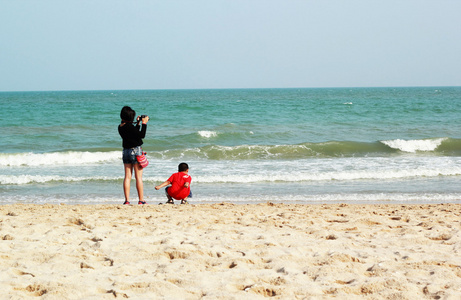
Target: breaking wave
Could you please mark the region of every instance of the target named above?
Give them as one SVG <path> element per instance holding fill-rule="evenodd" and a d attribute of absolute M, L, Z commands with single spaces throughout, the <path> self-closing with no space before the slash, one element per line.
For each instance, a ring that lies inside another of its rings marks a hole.
<path fill-rule="evenodd" d="M 167 159 L 171 160 L 180 159 L 231 160 L 247 160 L 258 159 L 285 160 L 311 158 L 369 157 L 387 157 L 391 155 L 410 153 L 443 156 L 461 156 L 461 140 L 449 138 L 434 138 L 432 139 L 410 140 L 400 139 L 372 142 L 334 141 L 315 143 L 304 143 L 292 145 L 241 145 L 233 146 L 209 145 L 193 148 L 162 150 L 156 150 L 152 146 L 143 148 L 146 152 L 149 159 Z M 0 153 L 0 167 L 40 166 L 53 165 L 70 165 L 68 166 L 112 163 L 121 162 L 121 151 L 94 152 L 84 151 L 70 151 L 66 152 L 36 153 Z M 205 136 L 213 136 L 213 132 L 201 133 Z"/>
<path fill-rule="evenodd" d="M 445 141 L 449 138 L 437 138 L 435 139 L 413 140 L 404 140 L 398 139 L 394 140 L 382 141 L 382 143 L 390 147 L 390 148 L 397 149 L 403 152 L 407 152 L 414 153 L 419 151 L 428 152 L 434 151 Z"/>

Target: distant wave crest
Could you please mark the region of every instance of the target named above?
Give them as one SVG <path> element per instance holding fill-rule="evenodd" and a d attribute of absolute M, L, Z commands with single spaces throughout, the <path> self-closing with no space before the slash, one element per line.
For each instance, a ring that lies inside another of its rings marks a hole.
<path fill-rule="evenodd" d="M 198 131 L 198 135 L 202 137 L 202 138 L 206 138 L 208 139 L 214 137 L 215 137 L 219 134 L 215 131 L 208 131 L 204 130 L 202 131 Z"/>

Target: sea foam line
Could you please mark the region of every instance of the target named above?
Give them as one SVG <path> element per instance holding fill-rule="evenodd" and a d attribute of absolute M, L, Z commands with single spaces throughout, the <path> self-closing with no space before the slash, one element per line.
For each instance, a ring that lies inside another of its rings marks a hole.
<path fill-rule="evenodd" d="M 5 185 L 21 185 L 35 183 L 61 182 L 71 182 L 94 181 L 109 181 L 122 180 L 124 177 L 109 177 L 105 176 L 83 177 L 62 176 L 54 175 L 0 175 L 0 184 Z"/>
<path fill-rule="evenodd" d="M 420 178 L 426 178 L 457 176 L 461 176 L 461 167 L 453 167 L 451 168 L 429 169 L 426 168 L 378 171 L 366 170 L 339 171 L 327 172 L 284 172 L 273 174 L 238 174 L 216 175 L 192 175 L 193 179 L 193 185 L 198 184 L 220 184 L 251 183 L 278 182 L 282 183 L 307 182 L 369 180 L 402 180 Z M 123 180 L 123 176 L 71 176 L 49 175 L 0 175 L 0 184 L 5 185 L 21 185 L 38 183 L 39 184 L 54 182 L 72 183 L 73 182 L 93 182 L 100 181 L 111 182 Z M 164 176 L 158 175 L 150 176 L 146 174 L 143 179 L 143 182 L 156 184 L 165 180 Z"/>
<path fill-rule="evenodd" d="M 54 165 L 72 165 L 93 164 L 117 160 L 121 160 L 121 151 L 101 152 L 83 152 L 72 151 L 68 152 L 37 153 L 14 153 L 10 154 L 6 153 L 0 154 L 0 166 L 6 167 L 17 166 L 31 166 Z"/>
<path fill-rule="evenodd" d="M 402 193 L 352 193 L 296 194 L 267 194 L 263 195 L 227 194 L 220 195 L 214 194 L 202 194 L 192 199 L 191 203 L 197 204 L 229 202 L 247 204 L 251 203 L 280 202 L 288 204 L 291 203 L 323 203 L 328 202 L 335 203 L 339 202 L 346 203 L 359 203 L 363 202 L 372 203 L 377 203 L 384 202 L 389 204 L 396 203 L 451 203 L 461 203 L 461 193 Z M 61 204 L 121 204 L 120 194 L 106 195 L 99 195 L 96 197 L 89 197 L 85 194 L 80 194 L 76 195 L 68 194 L 63 198 L 61 194 L 33 195 L 29 195 L 25 194 L 12 197 L 8 195 L 0 195 L 0 204 L 32 203 L 37 204 L 48 204 L 52 203 Z M 153 204 L 159 201 L 164 203 L 164 198 L 159 194 L 153 194 L 149 196 L 145 196 L 148 203 Z"/>
<path fill-rule="evenodd" d="M 402 170 L 383 172 L 362 171 L 342 172 L 312 173 L 306 173 L 266 175 L 235 175 L 213 176 L 206 176 L 194 177 L 194 182 L 207 183 L 251 183 L 274 182 L 308 182 L 331 181 L 373 180 L 393 180 L 412 179 L 422 177 L 426 178 L 444 176 L 461 176 L 461 170 L 457 169 L 458 170 Z"/>

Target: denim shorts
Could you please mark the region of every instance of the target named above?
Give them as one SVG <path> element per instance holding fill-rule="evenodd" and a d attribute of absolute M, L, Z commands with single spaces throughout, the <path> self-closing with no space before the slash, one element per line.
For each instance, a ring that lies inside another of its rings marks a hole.
<path fill-rule="evenodd" d="M 141 146 L 137 146 L 139 147 L 129 148 L 124 148 L 122 154 L 122 159 L 124 164 L 133 164 L 138 163 L 136 157 L 138 155 L 142 155 L 142 150 Z"/>

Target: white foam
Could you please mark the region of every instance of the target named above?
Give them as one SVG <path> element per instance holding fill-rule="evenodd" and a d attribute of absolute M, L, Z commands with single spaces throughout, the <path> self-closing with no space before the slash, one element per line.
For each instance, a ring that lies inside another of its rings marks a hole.
<path fill-rule="evenodd" d="M 367 180 L 383 180 L 423 178 L 461 176 L 461 158 L 455 157 L 411 157 L 377 158 L 370 158 L 313 159 L 280 161 L 272 160 L 251 160 L 240 163 L 229 163 L 216 161 L 200 162 L 200 174 L 196 170 L 193 176 L 194 182 L 207 183 L 247 183 L 270 182 L 305 182 Z M 192 161 L 191 165 L 198 164 Z"/>
<path fill-rule="evenodd" d="M 219 134 L 217 132 L 213 131 L 198 131 L 198 133 L 201 137 L 206 138 L 210 138 L 215 137 Z"/>
<path fill-rule="evenodd" d="M 0 175 L 0 184 L 5 185 L 21 185 L 35 183 L 46 183 L 55 181 L 66 182 L 78 182 L 94 180 L 109 180 L 107 181 L 116 180 L 120 180 L 124 178 L 120 177 L 108 177 L 104 176 L 86 177 L 61 176 L 58 175 Z"/>
<path fill-rule="evenodd" d="M 0 154 L 0 166 L 6 167 L 13 166 L 30 166 L 53 165 L 74 165 L 93 164 L 117 160 L 121 160 L 121 151 L 101 152 L 78 152 L 73 151 L 69 152 L 38 153 L 26 153 Z"/>
<path fill-rule="evenodd" d="M 397 149 L 401 151 L 406 152 L 414 153 L 418 151 L 433 151 L 439 147 L 440 145 L 447 138 L 439 138 L 437 139 L 412 140 L 404 140 L 400 139 L 392 140 L 382 141 L 382 143 L 394 149 Z"/>
<path fill-rule="evenodd" d="M 237 174 L 217 176 L 195 176 L 193 181 L 201 183 L 248 183 L 271 182 L 308 182 L 331 181 L 373 180 L 410 179 L 408 178 L 448 176 L 461 176 L 461 168 L 454 168 L 445 170 L 431 169 L 399 170 L 370 171 L 372 170 L 360 171 L 345 171 L 318 173 L 297 172 L 296 174 L 291 173 L 283 173 L 271 175 L 247 174 Z"/>

